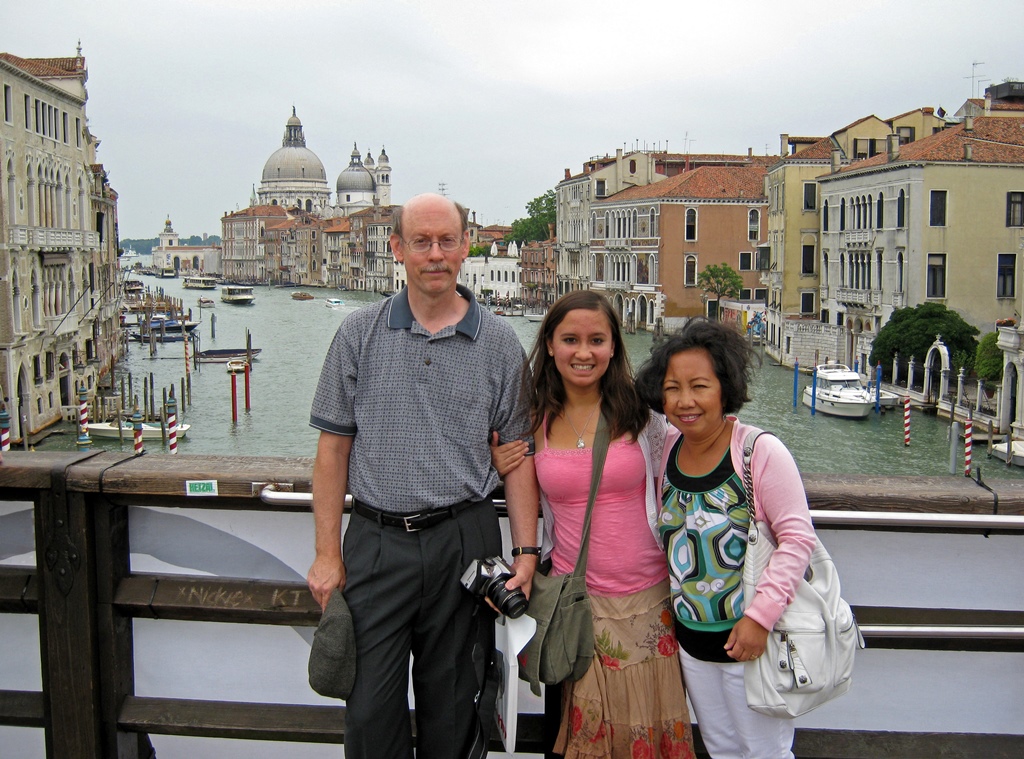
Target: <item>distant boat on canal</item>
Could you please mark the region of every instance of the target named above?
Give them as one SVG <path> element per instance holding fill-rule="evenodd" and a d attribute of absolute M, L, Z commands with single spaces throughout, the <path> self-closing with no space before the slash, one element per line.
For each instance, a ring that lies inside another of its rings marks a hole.
<path fill-rule="evenodd" d="M 221 290 L 221 301 L 234 305 L 252 305 L 255 301 L 255 297 L 253 287 L 249 286 L 233 285 L 225 285 Z"/>
<path fill-rule="evenodd" d="M 240 349 L 213 349 L 200 351 L 197 355 L 197 358 L 200 363 L 225 363 L 231 360 L 245 360 L 250 355 L 254 360 L 261 352 L 262 348 L 254 348 L 248 351 L 245 347 Z"/>
<path fill-rule="evenodd" d="M 133 438 L 134 432 L 134 426 L 131 421 L 122 420 L 119 433 L 118 425 L 112 422 L 96 422 L 88 424 L 88 432 L 91 437 L 103 439 L 116 439 L 120 437 L 129 440 Z M 161 440 L 164 434 L 159 424 L 142 423 L 142 440 Z M 187 424 L 178 424 L 176 434 L 177 438 L 184 438 L 191 425 Z"/>
<path fill-rule="evenodd" d="M 217 287 L 217 279 L 211 276 L 197 275 L 187 276 L 183 279 L 182 287 L 186 289 L 215 290 Z"/>

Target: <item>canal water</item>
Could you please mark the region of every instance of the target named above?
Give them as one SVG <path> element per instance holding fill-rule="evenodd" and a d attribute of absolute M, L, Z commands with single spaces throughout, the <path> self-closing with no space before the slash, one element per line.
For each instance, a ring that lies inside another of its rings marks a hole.
<path fill-rule="evenodd" d="M 244 379 L 237 376 L 238 423 L 231 422 L 231 379 L 223 364 L 204 364 L 191 374 L 191 406 L 186 407 L 181 421 L 193 425 L 179 445 L 181 454 L 314 456 L 318 432 L 308 426 L 309 407 L 326 350 L 340 322 L 357 308 L 380 298 L 370 293 L 312 289 L 314 300 L 294 301 L 291 288 L 255 287 L 256 301 L 252 306 L 234 306 L 220 302 L 218 293 L 203 292 L 217 301 L 213 309 L 198 310 L 199 291 L 182 289 L 180 280 L 143 278 L 149 288 L 163 288 L 168 295 L 181 298 L 200 323 L 200 349 L 244 348 L 248 329 L 253 347 L 262 349 L 251 374 L 251 411 L 244 411 Z M 911 446 L 905 447 L 902 409 L 854 421 L 815 414 L 801 404 L 793 407 L 793 371 L 774 365 L 766 354 L 752 389 L 753 400 L 739 413 L 743 420 L 776 433 L 792 451 L 801 470 L 808 473 L 856 473 L 882 475 L 941 475 L 950 473 L 949 421 L 913 410 L 911 420 Z M 140 400 L 142 381 L 152 374 L 158 400 L 162 389 L 173 385 L 178 396 L 185 367 L 183 344 L 159 344 L 153 357 L 147 345 L 131 342 L 128 357 L 118 369 L 121 376 L 131 373 Z M 1024 477 L 1024 471 L 987 456 L 984 442 L 977 442 L 972 460 L 986 479 Z M 625 336 L 634 369 L 647 357 L 653 341 L 649 332 Z M 62 434 L 51 435 L 36 447 L 41 450 L 75 448 L 76 434 L 70 424 Z M 532 345 L 539 325 L 520 317 L 506 317 L 527 349 Z M 118 441 L 93 441 L 95 446 L 116 450 L 122 447 Z M 325 306 L 327 297 L 342 298 L 344 306 L 334 309 Z M 957 445 L 957 473 L 963 472 L 963 443 Z M 146 445 L 150 452 L 161 451 L 160 443 Z M 800 392 L 810 379 L 805 375 L 799 378 Z M 126 440 L 122 449 L 131 450 L 131 440 Z"/>

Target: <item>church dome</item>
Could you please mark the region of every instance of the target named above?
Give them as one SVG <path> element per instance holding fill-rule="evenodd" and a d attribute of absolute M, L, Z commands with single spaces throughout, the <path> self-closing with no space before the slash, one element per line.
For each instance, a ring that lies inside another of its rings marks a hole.
<path fill-rule="evenodd" d="M 358 149 L 354 146 L 350 159 L 350 164 L 338 177 L 336 184 L 336 189 L 339 194 L 359 192 L 375 192 L 375 182 L 372 174 L 363 164 Z"/>
<path fill-rule="evenodd" d="M 326 173 L 322 163 L 315 153 L 304 147 L 282 147 L 273 153 L 267 161 L 263 171 L 262 177 L 264 181 L 300 179 L 326 181 Z"/>
<path fill-rule="evenodd" d="M 315 153 L 306 148 L 301 122 L 297 116 L 293 106 L 293 112 L 287 121 L 282 146 L 270 156 L 265 165 L 262 176 L 263 181 L 288 180 L 303 180 L 326 181 L 326 173 L 322 163 Z"/>

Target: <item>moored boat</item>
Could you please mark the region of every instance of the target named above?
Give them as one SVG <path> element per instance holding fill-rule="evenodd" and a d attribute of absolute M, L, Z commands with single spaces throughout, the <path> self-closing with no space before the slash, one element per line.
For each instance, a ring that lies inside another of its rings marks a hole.
<path fill-rule="evenodd" d="M 528 321 L 533 322 L 541 322 L 546 314 L 540 313 L 527 313 L 523 315 Z"/>
<path fill-rule="evenodd" d="M 214 308 L 216 303 L 214 299 L 203 296 L 198 297 L 198 306 L 201 308 Z"/>
<path fill-rule="evenodd" d="M 127 440 L 131 440 L 134 435 L 134 424 L 127 420 L 121 420 L 121 432 L 119 433 L 117 424 L 113 422 L 88 423 L 88 432 L 91 437 L 107 439 L 122 437 Z M 163 435 L 160 424 L 144 423 L 142 425 L 142 434 L 143 440 L 161 439 Z M 178 424 L 176 436 L 182 439 L 192 425 L 187 424 Z"/>
<path fill-rule="evenodd" d="M 197 355 L 197 360 L 201 363 L 225 363 L 233 359 L 239 359 L 244 361 L 249 354 L 254 360 L 261 352 L 262 348 L 254 348 L 250 351 L 244 348 L 239 349 L 212 349 L 200 351 Z"/>
<path fill-rule="evenodd" d="M 221 299 L 223 302 L 235 305 L 249 305 L 254 303 L 255 297 L 253 287 L 249 286 L 233 285 L 226 285 L 221 288 Z"/>
<path fill-rule="evenodd" d="M 245 372 L 248 365 L 248 363 L 243 356 L 242 358 L 235 358 L 229 359 L 226 363 L 226 369 L 229 374 L 237 374 Z"/>
<path fill-rule="evenodd" d="M 1024 441 L 1014 439 L 1011 443 L 1011 458 L 1009 463 L 1019 467 L 1024 467 Z M 1008 444 L 1004 442 L 992 444 L 992 455 L 996 458 L 1003 461 L 1007 461 L 1007 452 Z"/>
<path fill-rule="evenodd" d="M 813 383 L 804 388 L 802 398 L 803 404 L 808 407 L 812 407 L 818 412 L 845 418 L 865 418 L 872 412 L 874 400 L 863 386 L 859 375 L 844 364 L 823 364 L 816 367 L 817 380 L 815 393 L 812 402 Z"/>
<path fill-rule="evenodd" d="M 305 301 L 308 300 L 313 300 L 314 296 L 308 292 L 304 291 L 296 291 L 291 294 L 291 298 L 295 300 Z"/>

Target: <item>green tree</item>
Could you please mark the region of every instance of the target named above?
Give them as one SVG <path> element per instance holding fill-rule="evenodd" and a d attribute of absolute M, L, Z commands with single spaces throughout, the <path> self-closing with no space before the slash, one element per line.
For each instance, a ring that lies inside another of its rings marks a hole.
<path fill-rule="evenodd" d="M 469 257 L 477 257 L 489 255 L 490 251 L 490 246 L 484 245 L 471 245 L 469 251 Z"/>
<path fill-rule="evenodd" d="M 928 350 L 939 334 L 954 359 L 969 370 L 977 350 L 978 343 L 975 337 L 979 332 L 977 328 L 969 324 L 957 313 L 938 303 L 924 303 L 917 306 L 895 310 L 874 340 L 870 361 L 873 366 L 881 361 L 888 374 L 891 369 L 893 355 L 898 352 L 902 363 L 906 363 L 912 355 L 919 364 L 925 359 Z"/>
<path fill-rule="evenodd" d="M 978 345 L 974 362 L 974 370 L 978 377 L 988 382 L 996 382 L 1002 379 L 1004 357 L 1002 350 L 997 346 L 998 332 L 989 332 L 983 336 Z"/>
<path fill-rule="evenodd" d="M 743 284 L 741 275 L 727 264 L 713 264 L 708 266 L 697 275 L 697 285 L 708 295 L 709 299 L 720 300 L 724 297 L 736 297 L 740 294 Z"/>
<path fill-rule="evenodd" d="M 554 190 L 549 190 L 542 195 L 535 198 L 526 204 L 527 217 L 514 220 L 511 226 L 512 230 L 509 236 L 509 240 L 522 241 L 548 240 L 550 235 L 549 224 L 554 224 L 556 220 L 555 195 Z"/>

